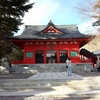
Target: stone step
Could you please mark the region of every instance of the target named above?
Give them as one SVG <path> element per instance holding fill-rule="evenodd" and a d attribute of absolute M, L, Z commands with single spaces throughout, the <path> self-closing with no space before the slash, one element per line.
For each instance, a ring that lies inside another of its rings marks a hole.
<path fill-rule="evenodd" d="M 66 79 L 68 80 L 64 79 L 6 79 L 2 80 L 4 79 L 0 80 L 0 84 L 5 83 L 27 83 L 40 82 L 69 82 L 75 79 Z"/>
<path fill-rule="evenodd" d="M 8 88 L 13 87 L 28 87 L 26 88 L 31 87 L 29 88 L 33 87 L 37 87 L 35 86 L 42 87 L 47 87 L 52 86 L 50 87 L 55 86 L 66 86 L 71 84 L 67 82 L 35 82 L 33 83 L 4 83 L 0 85 L 0 87 L 5 88 L 10 87 Z M 72 85 L 74 85 L 73 83 Z"/>
<path fill-rule="evenodd" d="M 32 91 L 49 91 L 53 90 L 52 87 L 7 87 L 9 88 L 6 87 L 4 88 L 0 88 L 0 92 L 19 92 Z"/>
<path fill-rule="evenodd" d="M 25 86 L 29 87 L 33 87 L 37 86 L 41 87 L 48 86 L 54 86 L 67 85 L 67 83 L 60 83 L 62 82 L 58 83 L 60 82 L 56 83 L 58 82 L 54 83 L 46 83 L 42 82 L 44 83 L 32 83 L 26 84 L 28 83 L 24 84 L 22 83 L 18 84 L 16 83 L 12 84 L 14 83 L 2 84 L 2 87 L 27 87 Z"/>
<path fill-rule="evenodd" d="M 51 79 L 47 79 L 45 80 L 6 80 L 0 81 L 0 86 L 8 86 L 6 85 L 10 86 L 10 85 L 14 86 L 19 85 L 17 86 L 22 85 L 20 86 L 27 85 L 40 84 L 53 84 L 51 85 L 56 84 L 65 84 L 69 85 L 67 84 L 76 85 L 81 85 L 81 86 L 86 84 L 91 85 L 100 85 L 100 83 L 96 81 L 88 80 L 73 80 L 59 79 L 53 79 L 55 80 Z"/>
<path fill-rule="evenodd" d="M 100 89 L 100 84 L 97 83 L 89 80 L 82 80 L 78 81 L 80 80 L 76 80 L 74 81 L 66 81 L 62 82 L 64 81 L 60 81 L 56 82 L 58 81 L 52 82 L 53 81 L 49 82 L 44 82 L 46 81 L 39 82 L 35 82 L 31 83 L 30 81 L 26 82 L 22 83 L 24 82 L 20 83 L 22 82 L 17 83 L 19 82 L 15 83 L 16 82 L 12 83 L 1 83 L 0 85 L 0 89 L 1 93 L 3 91 L 12 91 L 10 92 L 15 91 L 34 91 L 35 90 L 40 91 L 44 90 L 42 91 L 50 90 L 54 87 L 59 87 L 60 90 L 61 90 L 60 86 L 61 88 L 62 86 L 66 88 L 67 87 L 69 87 L 75 90 L 83 90 L 92 89 L 90 88 L 95 89 Z"/>
<path fill-rule="evenodd" d="M 0 92 L 20 92 L 33 91 L 43 91 L 41 92 L 45 91 L 43 92 L 52 91 L 61 91 L 59 92 L 64 91 L 71 91 L 69 90 L 73 91 L 71 90 L 75 91 L 78 90 L 76 91 L 80 91 L 80 89 L 79 88 L 75 89 L 73 87 L 65 86 L 52 86 L 54 87 L 48 86 L 50 87 L 46 86 L 48 87 L 44 86 L 46 87 L 27 87 L 29 88 L 23 87 L 18 87 L 4 88 L 0 88 Z M 83 88 L 85 89 L 81 89 L 82 90 L 87 90 L 87 88 Z"/>
<path fill-rule="evenodd" d="M 81 86 L 77 85 L 73 85 L 75 86 L 68 84 L 70 85 L 66 85 L 62 86 L 64 85 L 58 86 L 49 86 L 51 85 L 45 86 L 32 86 L 28 87 L 30 86 L 26 87 L 27 86 L 21 87 L 2 87 L 0 88 L 0 92 L 13 92 L 24 91 L 22 92 L 29 91 L 51 91 L 62 90 L 63 91 L 67 89 L 68 90 L 69 89 L 73 90 L 77 91 L 75 90 L 80 91 L 87 91 L 88 89 L 88 91 L 92 89 L 92 90 L 96 90 L 100 89 L 100 86 L 93 86 L 85 85 L 83 86 L 79 85 Z"/>

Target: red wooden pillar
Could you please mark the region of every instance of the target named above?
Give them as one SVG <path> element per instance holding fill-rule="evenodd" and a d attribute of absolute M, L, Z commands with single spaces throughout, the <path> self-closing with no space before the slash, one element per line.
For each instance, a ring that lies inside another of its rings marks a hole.
<path fill-rule="evenodd" d="M 36 51 L 33 52 L 34 56 L 34 63 L 36 63 Z"/>
<path fill-rule="evenodd" d="M 57 52 L 57 63 L 60 63 L 60 53 L 58 49 Z"/>
<path fill-rule="evenodd" d="M 70 50 L 68 50 L 68 56 L 70 59 Z"/>
<path fill-rule="evenodd" d="M 80 54 L 80 59 L 82 62 L 82 56 Z"/>
<path fill-rule="evenodd" d="M 57 50 L 56 48 L 57 54 L 57 63 L 60 63 L 60 55 L 59 46 L 59 42 L 57 42 L 56 46 L 57 44 Z"/>
<path fill-rule="evenodd" d="M 70 43 L 69 41 L 68 43 L 68 50 L 67 48 L 68 52 L 68 56 L 70 59 L 70 50 L 71 52 L 70 48 L 71 50 Z"/>
<path fill-rule="evenodd" d="M 23 56 L 23 63 L 25 61 L 26 53 L 26 51 L 24 49 Z"/>
<path fill-rule="evenodd" d="M 46 50 L 44 50 L 44 63 L 46 63 Z"/>

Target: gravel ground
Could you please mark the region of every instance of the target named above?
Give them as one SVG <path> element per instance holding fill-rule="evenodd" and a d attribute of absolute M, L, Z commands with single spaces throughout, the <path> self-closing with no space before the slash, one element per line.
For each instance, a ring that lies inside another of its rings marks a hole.
<path fill-rule="evenodd" d="M 15 98 L 14 96 L 0 97 L 0 100 L 98 100 L 92 97 L 80 97 L 79 96 L 77 97 L 77 96 L 76 97 L 68 97 L 68 96 L 29 96 L 29 97 L 25 97 L 25 96 L 16 96 Z M 98 99 L 99 100 L 99 99 Z"/>

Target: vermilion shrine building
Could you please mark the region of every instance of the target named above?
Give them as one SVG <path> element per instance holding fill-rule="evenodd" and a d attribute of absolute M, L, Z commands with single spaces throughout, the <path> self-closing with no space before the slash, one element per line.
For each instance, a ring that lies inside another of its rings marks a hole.
<path fill-rule="evenodd" d="M 52 63 L 52 61 L 50 60 L 51 54 L 53 58 L 53 63 L 64 63 L 69 56 L 73 63 L 79 63 L 83 61 L 82 55 L 81 57 L 80 54 L 80 48 L 86 44 L 93 39 L 91 35 L 85 35 L 80 33 L 76 25 L 54 25 L 51 21 L 46 25 L 35 25 L 31 26 L 27 25 L 25 29 L 21 35 L 17 36 L 8 37 L 9 41 L 11 42 L 22 49 L 23 51 L 23 60 L 19 61 L 17 60 L 13 60 L 12 63 L 17 64 L 28 64 L 45 63 Z M 89 60 L 90 62 L 90 59 Z"/>

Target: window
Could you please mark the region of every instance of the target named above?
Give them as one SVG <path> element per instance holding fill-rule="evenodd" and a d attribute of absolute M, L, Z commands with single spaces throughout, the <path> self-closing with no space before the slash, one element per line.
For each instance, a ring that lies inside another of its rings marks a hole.
<path fill-rule="evenodd" d="M 70 54 L 70 56 L 78 56 L 78 52 L 76 51 L 71 51 Z"/>
<path fill-rule="evenodd" d="M 26 52 L 26 57 L 28 58 L 32 58 L 33 56 L 33 52 Z"/>

